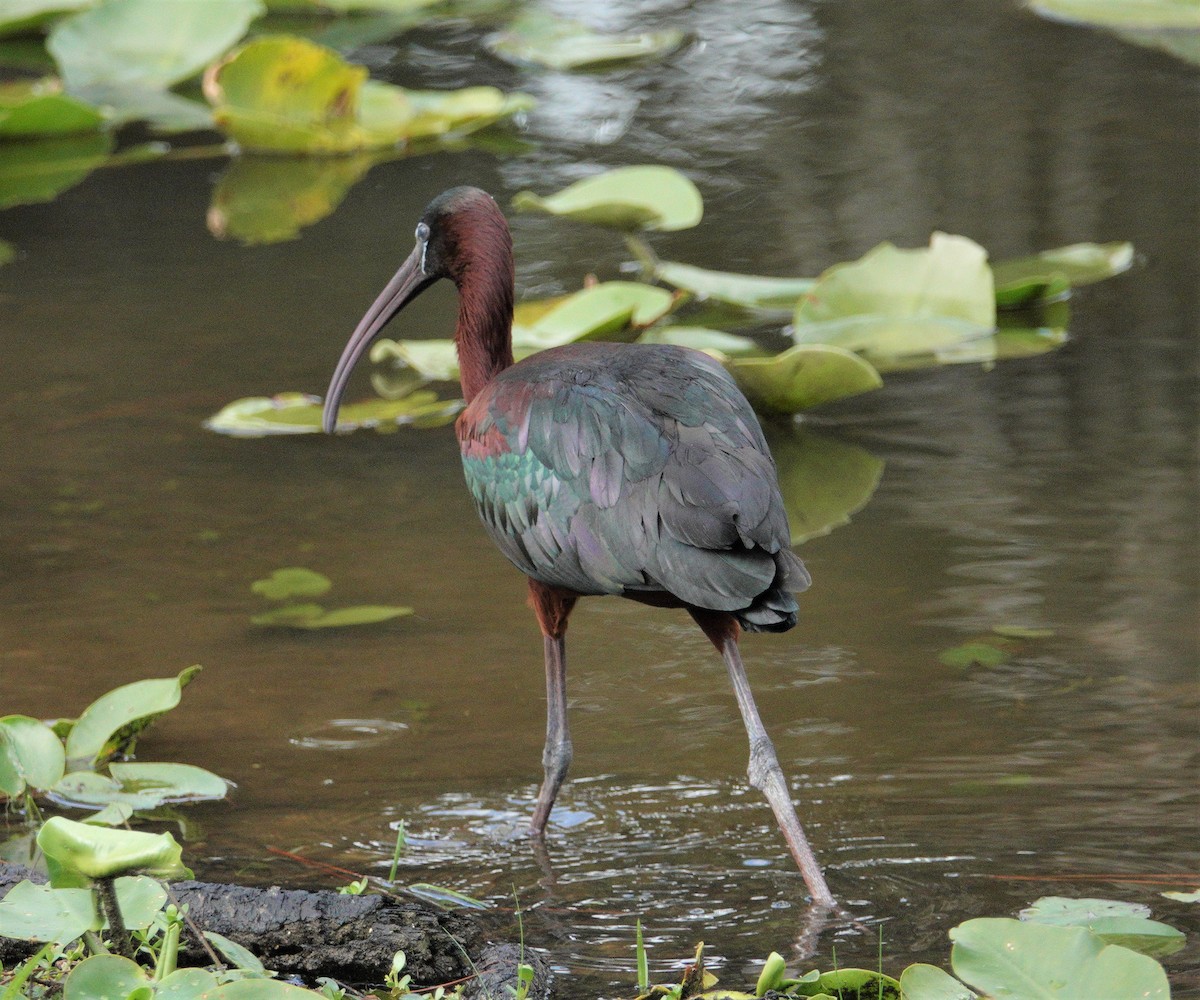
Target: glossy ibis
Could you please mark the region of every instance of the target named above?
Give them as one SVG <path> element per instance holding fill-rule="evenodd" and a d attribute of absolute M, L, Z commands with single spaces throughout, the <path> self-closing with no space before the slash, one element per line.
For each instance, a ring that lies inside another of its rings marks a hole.
<path fill-rule="evenodd" d="M 573 754 L 567 719 L 565 635 L 569 613 L 581 595 L 621 595 L 653 606 L 685 609 L 722 654 L 750 740 L 749 779 L 768 799 L 815 903 L 833 905 L 832 897 L 797 818 L 787 783 L 754 702 L 738 646 L 740 631 L 786 631 L 796 623 L 795 594 L 811 582 L 802 562 L 789 548 L 789 529 L 772 458 L 753 411 L 722 366 L 701 352 L 673 346 L 577 343 L 541 352 L 514 365 L 511 334 L 514 294 L 513 244 L 505 218 L 493 198 L 478 189 L 458 186 L 431 201 L 417 227 L 415 248 L 356 327 L 336 366 L 324 404 L 323 428 L 333 432 L 342 395 L 353 367 L 387 323 L 430 284 L 447 277 L 459 288 L 459 313 L 455 336 L 466 408 L 456 426 L 466 480 L 486 530 L 503 554 L 528 577 L 530 601 L 543 633 L 548 706 L 543 780 L 531 822 L 531 834 L 541 836 Z"/>

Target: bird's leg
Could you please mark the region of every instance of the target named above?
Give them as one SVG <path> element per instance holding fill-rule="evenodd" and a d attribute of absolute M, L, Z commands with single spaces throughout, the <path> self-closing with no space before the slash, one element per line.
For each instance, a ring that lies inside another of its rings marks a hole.
<path fill-rule="evenodd" d="M 726 664 L 749 739 L 750 751 L 748 774 L 750 784 L 764 793 L 815 904 L 832 907 L 836 904 L 798 819 L 788 786 L 774 748 L 758 713 L 738 647 L 739 626 L 731 614 L 700 609 L 689 609 L 692 616 L 721 654 Z"/>
<path fill-rule="evenodd" d="M 542 837 L 552 808 L 572 760 L 572 747 L 567 716 L 565 635 L 568 618 L 577 596 L 529 579 L 529 602 L 536 614 L 543 634 L 547 695 L 547 715 L 546 738 L 543 754 L 544 780 L 538 795 L 529 830 L 531 836 Z"/>

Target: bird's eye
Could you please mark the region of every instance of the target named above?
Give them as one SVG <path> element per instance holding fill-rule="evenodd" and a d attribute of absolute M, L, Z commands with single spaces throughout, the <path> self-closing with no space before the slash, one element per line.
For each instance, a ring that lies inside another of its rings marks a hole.
<path fill-rule="evenodd" d="M 416 228 L 415 235 L 417 240 L 424 242 L 428 241 L 430 234 L 430 230 L 427 224 L 421 221 Z"/>

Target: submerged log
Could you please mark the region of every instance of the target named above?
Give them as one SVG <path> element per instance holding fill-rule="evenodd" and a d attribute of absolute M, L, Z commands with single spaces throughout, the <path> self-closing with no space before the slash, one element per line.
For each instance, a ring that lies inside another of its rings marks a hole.
<path fill-rule="evenodd" d="M 466 988 L 467 996 L 495 989 L 499 983 L 516 982 L 517 949 L 510 945 L 490 945 L 478 918 L 464 910 L 445 911 L 426 903 L 379 895 L 344 895 L 333 891 L 251 887 L 231 884 L 184 881 L 169 884 L 177 902 L 188 905 L 188 916 L 201 931 L 213 931 L 240 943 L 281 976 L 299 976 L 310 982 L 323 975 L 348 984 L 381 984 L 396 951 L 404 951 L 414 985 L 428 986 L 471 979 L 479 974 Z M 7 966 L 33 953 L 39 945 L 26 941 L 0 937 L 0 963 Z M 24 878 L 40 882 L 45 878 L 19 866 L 0 863 L 0 898 Z M 184 932 L 180 965 L 206 965 L 210 959 L 192 934 Z M 534 997 L 547 995 L 548 971 L 542 958 L 527 950 L 524 960 L 535 968 Z"/>

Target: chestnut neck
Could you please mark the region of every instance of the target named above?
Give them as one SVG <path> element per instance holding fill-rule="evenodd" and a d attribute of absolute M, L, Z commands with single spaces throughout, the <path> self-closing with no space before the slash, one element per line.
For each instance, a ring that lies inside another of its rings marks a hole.
<path fill-rule="evenodd" d="M 490 211 L 476 213 L 464 230 L 470 237 L 458 242 L 460 255 L 454 279 L 459 291 L 459 314 L 455 335 L 463 396 L 468 403 L 499 373 L 513 364 L 512 337 L 514 290 L 514 271 L 511 239 L 505 219 L 492 202 Z"/>

